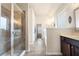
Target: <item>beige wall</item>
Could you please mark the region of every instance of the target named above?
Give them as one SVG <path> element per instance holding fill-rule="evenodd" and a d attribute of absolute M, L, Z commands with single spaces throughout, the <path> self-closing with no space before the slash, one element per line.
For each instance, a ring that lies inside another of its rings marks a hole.
<path fill-rule="evenodd" d="M 61 54 L 60 50 L 61 52 L 60 46 L 61 48 L 60 43 L 60 34 L 72 34 L 73 30 L 74 29 L 71 30 L 70 28 L 68 29 L 69 28 L 65 29 L 67 28 L 63 29 L 53 28 L 47 28 L 47 46 L 46 53 L 50 55 L 61 55 Z"/>
<path fill-rule="evenodd" d="M 57 55 L 55 54 L 60 54 L 60 42 L 58 34 L 58 30 L 57 29 L 49 28 L 47 30 L 47 47 L 46 52 L 47 54 L 51 54 L 52 56 L 52 54 Z"/>
<path fill-rule="evenodd" d="M 43 27 L 50 27 L 52 25 L 53 21 L 53 17 L 43 16 L 36 16 L 36 24 L 42 24 Z"/>

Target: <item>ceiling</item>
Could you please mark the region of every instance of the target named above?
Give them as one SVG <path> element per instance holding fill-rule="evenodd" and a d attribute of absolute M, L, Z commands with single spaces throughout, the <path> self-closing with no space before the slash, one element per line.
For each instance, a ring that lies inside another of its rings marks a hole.
<path fill-rule="evenodd" d="M 35 13 L 36 16 L 44 17 L 45 15 L 45 17 L 48 16 L 54 15 L 54 14 L 58 8 L 63 4 L 61 3 L 29 3 L 29 4 L 33 9 Z M 28 8 L 28 4 L 26 3 L 18 3 L 18 5 L 22 8 L 20 9 L 26 10 Z M 5 5 L 6 7 L 6 4 Z"/>
<path fill-rule="evenodd" d="M 8 3 L 2 3 L 1 6 L 2 6 L 10 11 L 11 9 L 11 4 L 10 3 L 6 4 Z"/>
<path fill-rule="evenodd" d="M 49 17 L 53 15 L 54 15 L 54 14 L 58 8 L 63 4 L 61 3 L 29 3 L 29 4 L 31 7 L 31 9 L 32 7 L 34 11 L 36 16 L 39 17 L 47 17 L 45 16 Z M 26 3 L 19 3 L 21 4 L 17 4 L 24 10 L 26 10 L 26 9 L 28 6 L 29 5 Z"/>
<path fill-rule="evenodd" d="M 28 7 L 28 3 L 17 3 L 17 4 L 22 10 L 26 10 Z"/>
<path fill-rule="evenodd" d="M 41 17 L 54 15 L 54 14 L 59 7 L 60 7 L 62 3 L 33 3 L 31 4 L 30 4 L 34 11 L 36 16 L 40 16 Z"/>

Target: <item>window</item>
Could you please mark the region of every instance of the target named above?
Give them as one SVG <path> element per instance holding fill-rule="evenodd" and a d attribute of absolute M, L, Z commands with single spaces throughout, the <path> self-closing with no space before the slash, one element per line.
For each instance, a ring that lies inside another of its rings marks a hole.
<path fill-rule="evenodd" d="M 7 21 L 5 17 L 1 17 L 0 22 L 0 29 L 2 29 L 6 30 Z"/>

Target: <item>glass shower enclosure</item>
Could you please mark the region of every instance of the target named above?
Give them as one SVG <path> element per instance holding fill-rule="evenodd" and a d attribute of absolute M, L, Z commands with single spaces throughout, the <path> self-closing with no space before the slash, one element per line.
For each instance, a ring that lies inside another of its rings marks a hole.
<path fill-rule="evenodd" d="M 15 56 L 19 56 L 25 49 L 25 42 L 24 44 L 25 40 L 23 37 L 23 22 L 21 22 L 25 20 L 25 18 L 23 18 L 24 13 L 22 9 L 16 4 L 6 3 L 1 3 L 0 6 L 0 55 L 7 55 L 5 56 L 9 55 L 10 57 L 10 55 Z"/>

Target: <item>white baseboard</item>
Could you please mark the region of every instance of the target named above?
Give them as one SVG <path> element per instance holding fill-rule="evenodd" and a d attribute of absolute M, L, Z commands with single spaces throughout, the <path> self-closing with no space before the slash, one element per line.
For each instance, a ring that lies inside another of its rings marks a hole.
<path fill-rule="evenodd" d="M 46 55 L 51 55 L 54 56 L 52 55 L 56 56 L 55 55 L 59 56 L 63 54 L 60 52 L 46 52 Z"/>
<path fill-rule="evenodd" d="M 20 55 L 21 56 L 25 56 L 23 55 L 27 52 L 30 52 L 30 49 L 26 49 L 28 50 L 24 50 Z"/>

